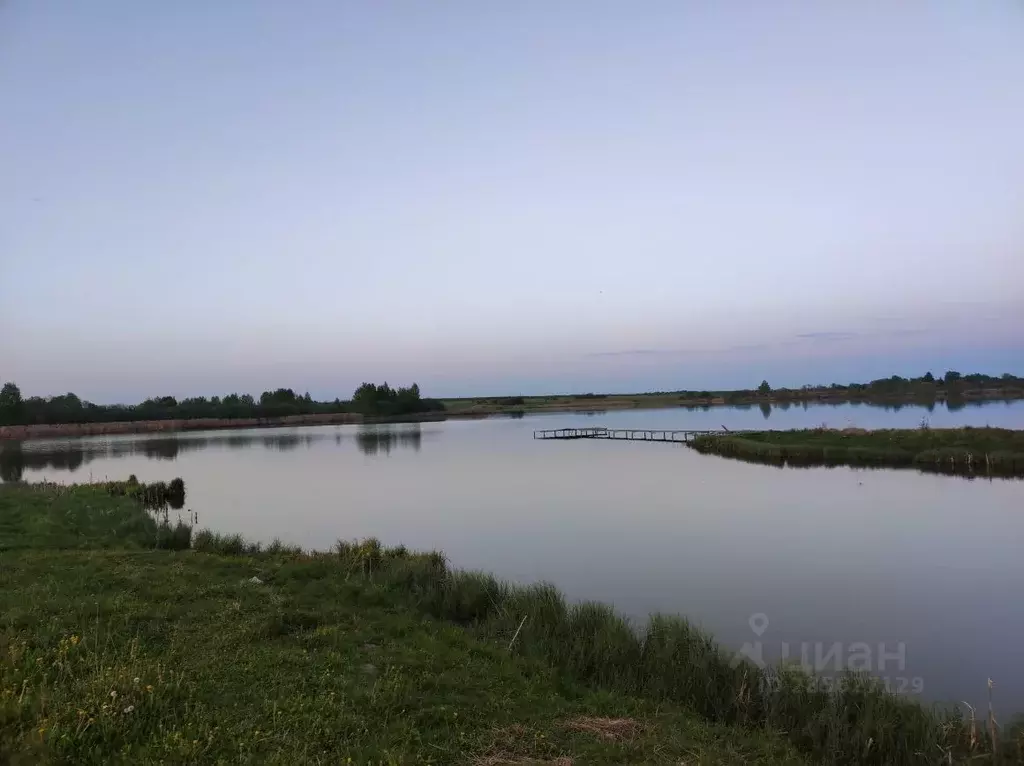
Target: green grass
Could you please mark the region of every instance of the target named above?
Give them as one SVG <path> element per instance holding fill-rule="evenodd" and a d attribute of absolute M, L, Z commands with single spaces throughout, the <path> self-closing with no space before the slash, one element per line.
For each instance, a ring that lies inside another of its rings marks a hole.
<path fill-rule="evenodd" d="M 314 556 L 278 543 L 262 551 L 233 537 L 196 534 L 210 552 L 146 550 L 153 529 L 141 508 L 96 488 L 2 486 L 0 498 L 5 549 L 0 555 L 0 763 L 487 763 L 625 763 L 784 764 L 805 762 L 779 735 L 712 724 L 680 706 L 581 684 L 539 659 L 529 658 L 454 622 L 432 617 L 409 602 L 416 583 L 440 582 L 447 571 L 443 557 L 382 548 L 377 542 L 341 546 L 335 551 Z M 118 535 L 133 508 L 139 518 L 119 550 L 113 537 L 104 549 L 86 549 L 105 532 Z M 64 536 L 51 529 L 68 519 L 74 524 Z M 88 533 L 81 545 L 70 544 L 77 531 Z"/>
<path fill-rule="evenodd" d="M 105 482 L 92 485 L 0 485 L 0 551 L 22 548 L 58 550 L 71 549 L 140 548 L 189 548 L 191 529 L 180 521 L 172 524 L 170 512 L 158 507 L 156 514 L 147 512 L 140 503 L 148 486 L 130 482 Z"/>
<path fill-rule="evenodd" d="M 966 475 L 1024 477 L 1024 431 L 994 428 L 922 429 L 887 429 L 868 431 L 857 429 L 836 430 L 823 428 L 802 430 L 747 432 L 733 436 L 706 436 L 697 438 L 690 444 L 698 451 L 756 462 L 797 466 L 838 465 L 892 467 L 909 467 L 921 470 Z"/>
<path fill-rule="evenodd" d="M 26 512 L 12 513 L 0 559 L 0 762 L 138 763 L 151 762 L 406 763 L 722 763 L 940 764 L 996 762 L 984 732 L 974 732 L 958 717 L 937 714 L 908 699 L 896 698 L 866 679 L 850 677 L 837 691 L 823 690 L 798 671 L 776 672 L 737 662 L 707 635 L 680 618 L 656 617 L 639 629 L 601 603 L 569 604 L 552 585 L 514 586 L 482 573 L 451 570 L 442 556 L 384 547 L 377 541 L 341 542 L 331 551 L 313 554 L 277 542 L 263 549 L 235 536 L 195 533 L 193 550 L 153 550 L 158 538 L 131 533 L 120 550 L 112 537 L 105 549 L 48 543 L 62 538 L 49 529 L 69 515 L 94 536 L 119 533 L 131 508 L 96 485 L 75 488 L 0 486 L 0 515 L 20 506 L 51 517 L 53 524 L 41 525 Z M 1004 736 L 998 762 L 1020 762 L 1019 742 Z M 79 518 L 85 506 L 97 515 L 92 525 Z"/>

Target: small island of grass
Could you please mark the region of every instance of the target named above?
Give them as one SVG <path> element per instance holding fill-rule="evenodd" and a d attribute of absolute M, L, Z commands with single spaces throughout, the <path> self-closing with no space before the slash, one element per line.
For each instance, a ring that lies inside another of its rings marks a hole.
<path fill-rule="evenodd" d="M 690 445 L 698 451 L 733 458 L 776 465 L 805 466 L 905 467 L 928 471 L 974 476 L 1024 477 L 1024 431 L 998 428 L 957 428 L 943 429 L 923 427 L 916 429 L 882 429 L 878 430 L 821 428 L 783 431 L 748 431 L 697 437 Z"/>

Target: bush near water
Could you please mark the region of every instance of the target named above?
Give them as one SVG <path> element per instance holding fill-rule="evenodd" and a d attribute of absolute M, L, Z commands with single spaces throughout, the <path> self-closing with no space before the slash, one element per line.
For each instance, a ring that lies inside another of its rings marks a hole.
<path fill-rule="evenodd" d="M 852 675 L 825 689 L 797 670 L 760 668 L 736 658 L 683 618 L 656 616 L 639 629 L 601 603 L 571 604 L 551 585 L 515 586 L 485 574 L 451 569 L 441 554 L 383 547 L 378 541 L 339 542 L 331 552 L 309 552 L 278 542 L 266 546 L 168 521 L 166 510 L 148 511 L 137 481 L 95 485 L 11 485 L 0 488 L 0 600 L 0 760 L 144 761 L 179 758 L 201 760 L 265 758 L 290 763 L 299 752 L 316 759 L 354 753 L 357 760 L 396 763 L 433 751 L 436 762 L 545 762 L 574 752 L 587 762 L 682 761 L 699 739 L 709 763 L 810 761 L 839 764 L 1024 763 L 1019 734 L 1006 730 L 993 736 L 985 724 L 891 695 L 871 679 Z M 631 740 L 579 738 L 580 727 L 529 718 L 541 710 L 560 715 L 588 713 L 587 721 L 630 721 Z M 380 634 L 392 640 L 393 664 L 373 662 Z M 484 679 L 457 670 L 483 663 Z M 360 657 L 372 684 L 351 670 Z M 419 722 L 415 735 L 400 722 L 408 718 Z M 433 667 L 438 652 L 455 665 Z"/>

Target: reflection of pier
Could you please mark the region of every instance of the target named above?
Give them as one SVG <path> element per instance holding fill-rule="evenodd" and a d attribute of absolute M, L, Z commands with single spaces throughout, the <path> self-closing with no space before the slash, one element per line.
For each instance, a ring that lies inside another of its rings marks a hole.
<path fill-rule="evenodd" d="M 673 430 L 631 429 L 612 429 L 596 427 L 598 428 L 571 428 L 540 430 L 533 432 L 534 439 L 600 439 L 686 443 L 698 436 L 709 435 L 723 435 L 730 432 L 722 430 Z"/>

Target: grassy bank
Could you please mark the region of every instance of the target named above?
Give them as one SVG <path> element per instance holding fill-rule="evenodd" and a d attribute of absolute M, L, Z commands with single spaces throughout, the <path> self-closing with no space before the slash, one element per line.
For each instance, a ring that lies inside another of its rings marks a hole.
<path fill-rule="evenodd" d="M 709 723 L 683 707 L 581 683 L 513 647 L 418 608 L 416 593 L 443 582 L 448 573 L 443 558 L 366 545 L 314 556 L 280 544 L 261 551 L 238 538 L 196 533 L 193 551 L 158 550 L 162 518 L 145 512 L 131 496 L 113 495 L 103 486 L 72 488 L 4 485 L 0 497 L 0 763 L 446 763 L 506 764 L 735 763 L 799 764 L 805 762 L 781 736 Z"/>
<path fill-rule="evenodd" d="M 1024 431 L 994 428 L 922 429 L 886 429 L 867 431 L 860 429 L 839 430 L 822 428 L 802 430 L 747 432 L 733 436 L 705 436 L 697 438 L 691 445 L 700 452 L 777 465 L 820 466 L 908 467 L 922 470 L 973 476 L 1024 477 Z"/>
<path fill-rule="evenodd" d="M 338 544 L 332 552 L 308 554 L 279 543 L 264 549 L 235 538 L 197 531 L 190 550 L 157 550 L 160 524 L 133 499 L 97 486 L 72 488 L 3 486 L 0 494 L 0 662 L 0 761 L 146 762 L 151 761 L 296 762 L 537 764 L 608 763 L 876 763 L 1020 762 L 1020 748 L 1005 735 L 997 759 L 983 727 L 936 714 L 860 679 L 849 679 L 837 692 L 820 689 L 799 673 L 776 673 L 738 662 L 700 631 L 679 618 L 655 617 L 639 631 L 600 603 L 571 605 L 551 586 L 515 587 L 485 575 L 451 570 L 439 554 L 416 554 L 371 542 Z"/>

